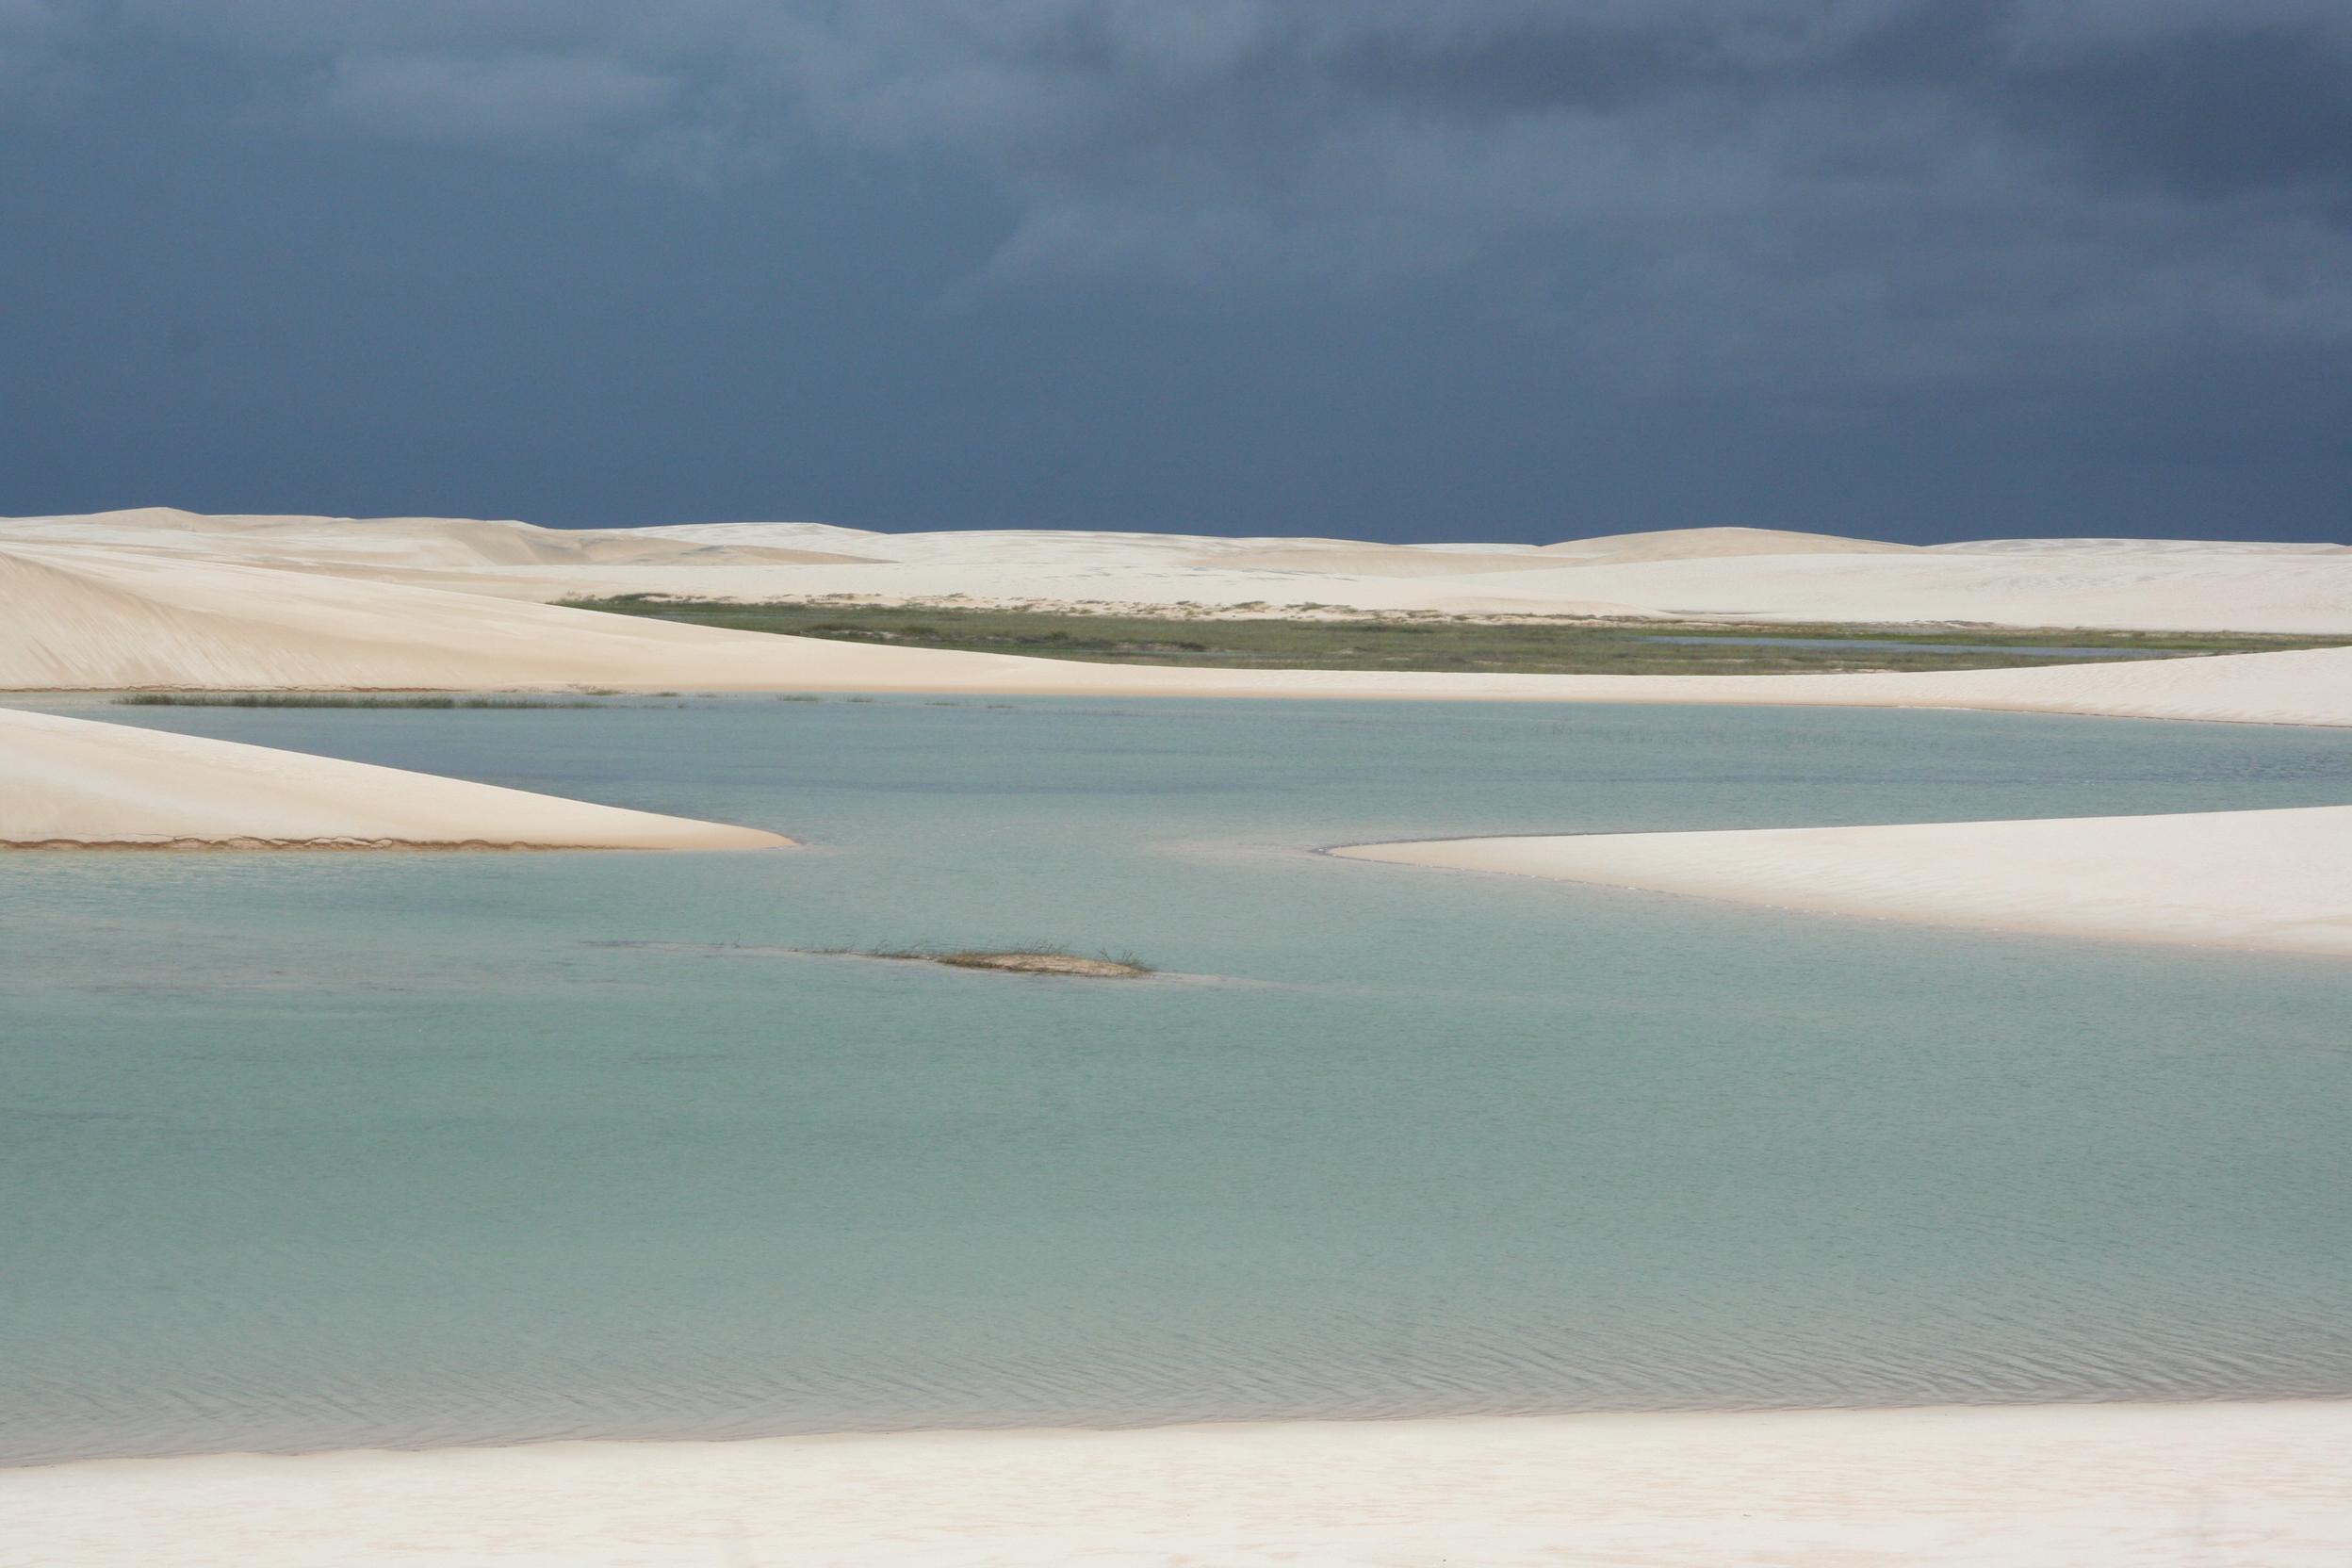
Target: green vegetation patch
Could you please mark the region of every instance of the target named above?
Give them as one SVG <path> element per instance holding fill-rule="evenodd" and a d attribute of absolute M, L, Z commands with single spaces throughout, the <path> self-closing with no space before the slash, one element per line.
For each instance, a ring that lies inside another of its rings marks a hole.
<path fill-rule="evenodd" d="M 1081 954 L 1060 944 L 1041 943 L 1004 949 L 960 949 L 920 947 L 827 950 L 828 956 L 854 956 L 887 960 L 926 962 L 954 968 L 1002 972 L 1109 979 L 1139 979 L 1156 972 L 1132 955 Z"/>
<path fill-rule="evenodd" d="M 978 608 L 956 605 L 884 606 L 830 599 L 727 603 L 638 596 L 564 601 L 573 608 L 724 628 L 859 643 L 1127 663 L 1200 667 L 1478 673 L 1747 674 L 1997 668 L 2352 645 L 2344 638 L 1986 629 L 1973 626 L 1854 626 L 1397 613 L 1353 614 L 1301 606 L 1245 617 L 1085 611 L 1064 607 Z"/>
<path fill-rule="evenodd" d="M 592 709 L 608 705 L 587 699 L 433 694 L 361 694 L 270 692 L 267 693 L 128 693 L 111 699 L 118 705 L 162 707 L 293 709 L 514 710 L 522 709 Z"/>

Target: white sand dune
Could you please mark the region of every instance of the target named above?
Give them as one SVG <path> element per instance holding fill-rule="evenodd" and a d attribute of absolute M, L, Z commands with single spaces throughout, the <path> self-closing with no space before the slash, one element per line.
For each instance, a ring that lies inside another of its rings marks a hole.
<path fill-rule="evenodd" d="M 772 833 L 598 805 L 428 775 L 123 726 L 0 709 L 0 845 L 50 847 L 556 848 L 740 849 L 784 846 L 791 841 Z"/>
<path fill-rule="evenodd" d="M 0 555 L 0 688 L 479 688 L 564 684 L 657 687 L 688 682 L 755 688 L 894 670 L 911 652 L 764 637 L 351 578 L 94 548 L 56 551 L 20 546 Z"/>
<path fill-rule="evenodd" d="M 1784 531 L 1707 528 L 1570 540 L 1551 545 L 1399 546 L 1334 539 L 1200 536 L 1103 531 L 987 531 L 892 534 L 804 523 L 709 524 L 570 531 L 501 521 L 217 516 L 153 508 L 84 516 L 0 520 L 0 551 L 34 546 L 56 554 L 80 547 L 404 582 L 529 600 L 646 592 L 738 600 L 858 594 L 891 602 L 961 596 L 977 602 L 1107 603 L 1143 607 L 1321 604 L 1373 611 L 1631 616 L 1666 614 L 1807 621 L 2352 634 L 2352 550 L 2341 547 L 2166 541 L 1998 541 L 1928 548 Z"/>
<path fill-rule="evenodd" d="M 800 564 L 872 561 L 874 557 L 741 540 L 725 543 L 675 537 L 654 530 L 552 530 L 516 521 L 399 516 L 360 520 L 286 515 L 207 515 L 166 508 L 142 508 L 73 517 L 0 520 L 0 535 L 38 544 L 94 544 L 213 560 L 244 560 L 257 564 L 330 566 L 339 564 L 393 568 L 551 566 L 606 564 Z"/>
<path fill-rule="evenodd" d="M 2163 941 L 2352 956 L 2352 806 L 2117 817 L 1836 827 L 1473 839 L 1351 846 L 1333 853 L 1354 858 L 1562 879 L 1834 914 L 2101 939 Z"/>
<path fill-rule="evenodd" d="M 1674 560 L 1733 559 L 1757 556 L 1899 554 L 1915 552 L 1919 547 L 1821 533 L 1733 527 L 1704 527 L 1570 539 L 1541 547 L 1542 553 L 1551 558 L 1585 563 L 1625 564 Z"/>
<path fill-rule="evenodd" d="M 710 629 L 326 573 L 200 560 L 111 547 L 13 544 L 0 549 L 0 690 L 161 688 L 478 689 L 595 685 L 639 689 L 961 692 L 985 694 L 1398 698 L 1938 707 L 2317 725 L 2352 725 L 2352 648 L 2007 670 L 1748 677 L 1622 677 L 1227 670 L 1104 664 L 882 646 Z"/>
<path fill-rule="evenodd" d="M 1184 561 L 1186 566 L 1213 570 L 1292 573 L 1319 578 L 1438 578 L 1523 571 L 1549 564 L 1535 550 L 1435 550 L 1408 546 L 1284 545 L 1205 554 Z"/>
<path fill-rule="evenodd" d="M 0 1561 L 106 1568 L 319 1568 L 327 1563 L 447 1568 L 676 1568 L 1119 1565 L 1122 1568 L 1403 1568 L 1409 1565 L 1814 1568 L 2339 1568 L 2352 1557 L 2352 1405 L 2314 1402 L 1793 1412 L 1198 1427 L 1109 1432 L 961 1432 L 678 1444 L 568 1444 L 492 1449 L 109 1462 L 0 1471 Z"/>
<path fill-rule="evenodd" d="M 2129 552 L 1973 552 L 1928 550 L 1854 556 L 1822 553 L 1677 559 L 1585 566 L 1573 573 L 1578 594 L 1687 614 L 1788 622 L 1973 624 L 1982 626 L 2352 635 L 2352 553 L 2158 550 Z M 1530 585 L 1517 576 L 1478 579 L 1485 591 L 1526 591 Z"/>
<path fill-rule="evenodd" d="M 2091 554 L 2137 556 L 2177 554 L 2203 556 L 2239 554 L 2333 556 L 2352 552 L 2352 546 L 2320 542 L 2208 541 L 2198 540 L 2149 540 L 2115 537 L 2080 537 L 2076 538 L 2021 538 L 1954 542 L 1923 547 L 1935 551 L 1974 554 Z"/>

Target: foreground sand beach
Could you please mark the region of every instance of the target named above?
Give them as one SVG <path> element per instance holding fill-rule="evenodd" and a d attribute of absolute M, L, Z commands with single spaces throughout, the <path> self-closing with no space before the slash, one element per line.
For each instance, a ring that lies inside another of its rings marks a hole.
<path fill-rule="evenodd" d="M 1119 1431 L 949 1432 L 673 1444 L 559 1444 L 514 1448 L 100 1462 L 0 1472 L 0 1562 L 104 1568 L 318 1568 L 326 1563 L 482 1568 L 743 1568 L 753 1565 L 1073 1565 L 1359 1568 L 1586 1564 L 1653 1568 L 1740 1563 L 1886 1568 L 2330 1568 L 2352 1559 L 2352 1403 L 2284 1402 L 1645 1414 L 1214 1426 Z"/>
<path fill-rule="evenodd" d="M 0 710 L 0 846 L 56 848 L 414 848 L 750 849 L 786 846 L 791 841 L 769 832 L 614 808 L 401 770 L 62 716 Z"/>

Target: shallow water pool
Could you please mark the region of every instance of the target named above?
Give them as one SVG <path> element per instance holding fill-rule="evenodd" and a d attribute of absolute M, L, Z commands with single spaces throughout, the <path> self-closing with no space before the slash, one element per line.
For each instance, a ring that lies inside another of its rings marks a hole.
<path fill-rule="evenodd" d="M 1849 823 L 2352 802 L 2352 734 L 2019 715 L 1444 704 L 786 702 L 746 697 L 502 712 L 60 709 L 778 829 L 810 847 L 756 855 L 15 855 L 0 859 L 0 1451 L 8 1457 L 1270 1415 L 2352 1392 L 2352 965 L 1988 937 L 1327 858 L 1330 843 L 1465 834 Z M 1091 983 L 808 956 L 797 949 L 1042 940 L 1139 954 L 1165 978 Z"/>

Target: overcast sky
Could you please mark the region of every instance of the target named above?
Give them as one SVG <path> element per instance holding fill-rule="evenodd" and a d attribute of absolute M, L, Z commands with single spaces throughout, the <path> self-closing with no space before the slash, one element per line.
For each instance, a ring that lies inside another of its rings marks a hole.
<path fill-rule="evenodd" d="M 1682 525 L 1753 524 L 1920 540 L 2034 533 L 2344 539 L 2352 532 L 2352 8 L 2346 0 L 0 0 L 0 514 L 169 504 L 202 510 L 512 515 L 559 525 L 795 517 L 885 529 L 1034 526 L 1521 541 Z"/>

